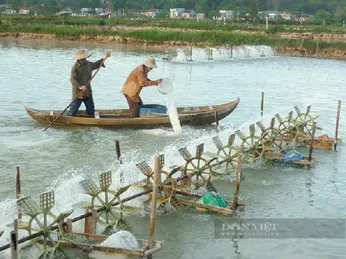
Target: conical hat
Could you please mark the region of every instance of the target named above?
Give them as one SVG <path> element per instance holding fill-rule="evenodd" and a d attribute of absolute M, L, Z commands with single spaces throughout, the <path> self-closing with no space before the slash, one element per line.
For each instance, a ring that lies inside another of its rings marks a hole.
<path fill-rule="evenodd" d="M 156 62 L 154 58 L 150 57 L 149 56 L 143 65 L 147 66 L 145 67 L 153 68 L 157 68 Z"/>
<path fill-rule="evenodd" d="M 76 60 L 89 58 L 91 55 L 92 54 L 87 51 L 83 49 L 84 50 L 78 50 L 76 53 L 74 58 L 72 59 Z"/>

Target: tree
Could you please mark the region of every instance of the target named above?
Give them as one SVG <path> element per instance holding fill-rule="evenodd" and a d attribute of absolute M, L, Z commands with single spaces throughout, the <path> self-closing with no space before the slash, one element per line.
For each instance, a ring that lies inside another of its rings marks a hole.
<path fill-rule="evenodd" d="M 331 13 L 325 10 L 321 10 L 316 13 L 314 21 L 318 23 L 323 23 L 324 20 L 326 24 L 331 23 L 332 21 L 333 15 L 332 17 Z"/>
<path fill-rule="evenodd" d="M 257 18 L 258 16 L 259 7 L 259 3 L 258 0 L 251 0 L 249 7 L 249 13 L 252 18 Z"/>
<path fill-rule="evenodd" d="M 165 10 L 161 10 L 156 16 L 158 18 L 169 18 L 170 14 L 169 10 L 167 9 L 163 9 Z"/>

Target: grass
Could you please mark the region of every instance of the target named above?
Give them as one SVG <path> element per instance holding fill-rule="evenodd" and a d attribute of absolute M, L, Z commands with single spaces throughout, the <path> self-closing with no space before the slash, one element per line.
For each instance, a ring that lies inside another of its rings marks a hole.
<path fill-rule="evenodd" d="M 28 16 L 11 15 L 7 16 L 0 16 L 0 32 L 20 32 L 29 33 L 52 34 L 59 38 L 70 37 L 79 37 L 83 35 L 96 36 L 115 36 L 155 42 L 165 42 L 169 41 L 193 43 L 200 43 L 217 46 L 224 45 L 232 46 L 247 45 L 267 45 L 272 47 L 285 45 L 288 46 L 300 46 L 302 40 L 283 39 L 275 35 L 281 31 L 294 32 L 298 30 L 302 32 L 310 31 L 315 32 L 342 33 L 344 29 L 336 26 L 324 26 L 310 25 L 305 27 L 298 25 L 285 25 L 279 24 L 270 26 L 266 34 L 264 34 L 265 28 L 262 24 L 243 29 L 255 31 L 247 34 L 234 32 L 238 25 L 229 23 L 217 22 L 210 20 L 202 20 L 198 22 L 194 20 L 164 19 L 147 19 L 141 20 L 135 19 L 115 18 L 109 19 L 90 17 L 65 17 L 65 18 L 54 16 Z M 319 49 L 335 47 L 336 48 L 346 49 L 346 44 L 342 42 L 334 42 L 318 41 Z M 136 27 L 131 30 L 113 30 L 106 26 L 113 26 L 120 25 Z M 316 48 L 317 41 L 309 40 L 304 40 L 303 47 Z M 145 30 L 137 29 L 137 27 L 146 28 Z M 174 29 L 182 29 L 180 30 L 169 30 L 169 28 Z"/>

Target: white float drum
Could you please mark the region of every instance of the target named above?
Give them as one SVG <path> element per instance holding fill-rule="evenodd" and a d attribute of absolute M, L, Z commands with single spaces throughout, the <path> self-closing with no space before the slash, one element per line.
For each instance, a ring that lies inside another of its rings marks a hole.
<path fill-rule="evenodd" d="M 126 231 L 122 230 L 113 234 L 100 244 L 100 246 L 104 246 L 109 247 L 127 249 L 137 249 L 139 248 L 139 244 L 135 237 L 131 234 L 133 233 Z M 123 259 L 128 258 L 127 255 L 115 254 L 106 253 L 99 251 L 94 251 L 89 254 L 89 257 L 93 258 L 104 259 L 108 258 L 117 259 Z"/>

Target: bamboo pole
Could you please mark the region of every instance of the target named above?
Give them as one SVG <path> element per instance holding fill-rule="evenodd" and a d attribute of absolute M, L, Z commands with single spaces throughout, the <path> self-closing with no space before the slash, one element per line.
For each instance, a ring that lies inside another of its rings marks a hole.
<path fill-rule="evenodd" d="M 313 146 L 315 134 L 316 126 L 317 123 L 315 122 L 313 122 L 312 134 L 311 139 L 309 151 L 309 155 L 308 159 L 311 163 L 312 159 L 312 156 Z"/>
<path fill-rule="evenodd" d="M 155 158 L 154 175 L 154 180 L 152 194 L 151 208 L 150 221 L 149 231 L 148 248 L 149 249 L 153 248 L 154 244 L 155 221 L 156 213 L 157 199 L 158 189 L 158 185 L 160 181 L 161 183 L 161 168 L 160 159 L 157 155 Z M 149 255 L 148 258 L 152 258 L 152 255 Z"/>
<path fill-rule="evenodd" d="M 10 237 L 11 255 L 11 259 L 15 259 L 19 258 L 18 255 L 18 221 L 16 220 L 14 220 L 14 230 L 10 232 Z"/>
<path fill-rule="evenodd" d="M 16 182 L 16 199 L 19 200 L 21 195 L 21 191 L 20 174 L 20 169 L 17 165 L 16 170 L 16 175 L 15 173 Z M 18 206 L 17 211 L 17 215 L 19 221 L 22 217 L 22 213 L 20 208 Z"/>
<path fill-rule="evenodd" d="M 338 136 L 339 120 L 340 116 L 341 104 L 341 100 L 339 100 L 338 103 L 337 115 L 336 122 L 335 134 L 334 149 L 336 152 L 338 140 Z"/>
<path fill-rule="evenodd" d="M 264 105 L 264 92 L 261 92 L 261 117 L 263 117 Z"/>

